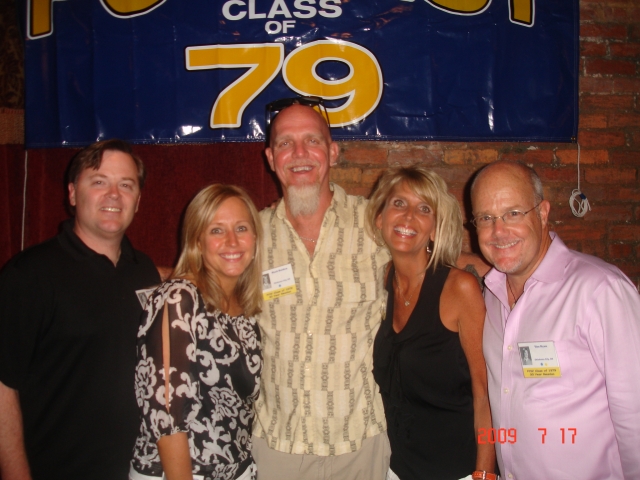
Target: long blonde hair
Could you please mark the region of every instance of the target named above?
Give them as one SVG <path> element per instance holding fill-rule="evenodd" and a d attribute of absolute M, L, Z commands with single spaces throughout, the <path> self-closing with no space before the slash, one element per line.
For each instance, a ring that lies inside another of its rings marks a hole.
<path fill-rule="evenodd" d="M 171 276 L 173 278 L 186 278 L 194 282 L 201 293 L 209 312 L 229 304 L 230 299 L 226 297 L 214 273 L 208 270 L 205 265 L 198 244 L 203 233 L 210 223 L 221 204 L 229 198 L 238 198 L 244 202 L 250 214 L 252 227 L 256 237 L 256 249 L 254 258 L 239 278 L 234 290 L 233 294 L 244 311 L 244 315 L 251 316 L 260 312 L 262 303 L 261 262 L 262 225 L 259 219 L 257 209 L 245 190 L 233 185 L 214 184 L 202 189 L 189 204 L 185 213 L 182 231 L 182 249 L 176 266 Z"/>
<path fill-rule="evenodd" d="M 434 271 L 438 264 L 450 266 L 455 266 L 461 251 L 463 227 L 461 210 L 458 201 L 448 190 L 446 182 L 436 173 L 420 165 L 391 167 L 380 176 L 377 187 L 371 196 L 366 212 L 366 229 L 371 234 L 378 244 L 384 244 L 380 230 L 376 225 L 376 219 L 382 213 L 395 186 L 403 183 L 408 187 L 419 197 L 434 208 L 436 219 L 436 231 L 431 255 L 427 267 L 433 266 Z"/>

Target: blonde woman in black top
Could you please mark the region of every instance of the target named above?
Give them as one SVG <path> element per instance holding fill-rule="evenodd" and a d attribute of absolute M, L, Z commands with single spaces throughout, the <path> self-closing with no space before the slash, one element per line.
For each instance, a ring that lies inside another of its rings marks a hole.
<path fill-rule="evenodd" d="M 492 444 L 477 444 L 478 433 L 491 427 L 485 362 L 482 351 L 482 337 L 485 309 L 478 282 L 473 275 L 455 267 L 462 244 L 462 219 L 458 202 L 448 191 L 444 180 L 435 173 L 421 166 L 391 168 L 382 175 L 367 208 L 368 227 L 378 242 L 386 244 L 392 256 L 385 280 L 388 293 L 387 311 L 374 342 L 374 377 L 379 385 L 384 405 L 392 454 L 388 478 L 406 480 L 456 480 L 494 471 L 495 452 Z"/>

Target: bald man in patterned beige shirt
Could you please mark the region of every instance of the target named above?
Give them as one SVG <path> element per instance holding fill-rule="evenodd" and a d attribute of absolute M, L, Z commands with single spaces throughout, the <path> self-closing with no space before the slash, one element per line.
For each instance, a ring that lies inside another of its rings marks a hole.
<path fill-rule="evenodd" d="M 282 107 L 273 119 L 266 156 L 282 185 L 284 197 L 275 209 L 267 209 L 261 213 L 265 233 L 263 270 L 288 268 L 295 281 L 295 292 L 265 301 L 259 320 L 263 337 L 264 366 L 253 439 L 253 454 L 258 467 L 258 480 L 316 479 L 382 480 L 386 477 L 390 454 L 382 402 L 372 374 L 372 356 L 373 340 L 379 326 L 385 300 L 381 278 L 390 255 L 364 232 L 366 199 L 346 194 L 342 188 L 329 182 L 329 170 L 337 161 L 339 146 L 331 140 L 328 124 L 304 99 L 276 102 Z"/>

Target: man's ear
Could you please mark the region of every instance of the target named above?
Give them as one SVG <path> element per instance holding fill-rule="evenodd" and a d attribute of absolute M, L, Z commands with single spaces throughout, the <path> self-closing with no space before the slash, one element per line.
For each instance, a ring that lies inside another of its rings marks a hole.
<path fill-rule="evenodd" d="M 134 212 L 136 212 L 136 214 L 138 210 L 141 197 L 141 194 L 139 194 L 137 199 L 135 208 Z"/>
<path fill-rule="evenodd" d="M 542 226 L 545 227 L 547 226 L 550 210 L 550 202 L 546 200 L 543 200 L 540 204 L 538 208 L 539 208 L 539 216 L 541 220 Z"/>
<path fill-rule="evenodd" d="M 267 147 L 265 150 L 265 154 L 267 158 L 269 164 L 272 171 L 275 171 L 273 153 L 271 147 Z"/>
<path fill-rule="evenodd" d="M 329 149 L 329 154 L 330 166 L 335 166 L 337 163 L 337 161 L 339 153 L 339 147 L 337 143 L 335 142 L 331 142 Z"/>
<path fill-rule="evenodd" d="M 69 201 L 70 205 L 75 207 L 76 205 L 76 191 L 74 183 L 69 183 L 68 186 L 69 197 Z"/>

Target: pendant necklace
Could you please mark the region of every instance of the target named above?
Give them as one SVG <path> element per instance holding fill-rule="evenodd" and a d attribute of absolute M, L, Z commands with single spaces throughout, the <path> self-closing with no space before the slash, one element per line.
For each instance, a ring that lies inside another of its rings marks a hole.
<path fill-rule="evenodd" d="M 397 270 L 395 273 L 394 271 L 395 281 L 396 279 L 397 290 L 401 297 L 404 302 L 405 307 L 407 307 L 410 305 L 411 301 L 416 289 L 415 288 L 413 292 L 410 296 L 409 299 L 405 298 L 405 297 L 402 292 L 400 287 L 400 283 L 397 274 Z M 424 272 L 419 275 L 420 277 L 425 275 L 426 271 L 425 269 L 425 272 Z"/>
<path fill-rule="evenodd" d="M 513 310 L 516 304 L 519 299 L 519 296 L 517 299 L 516 297 L 511 286 L 509 281 L 507 277 L 506 279 L 507 283 L 510 293 L 511 293 L 514 300 L 512 304 L 511 305 L 511 310 Z"/>

